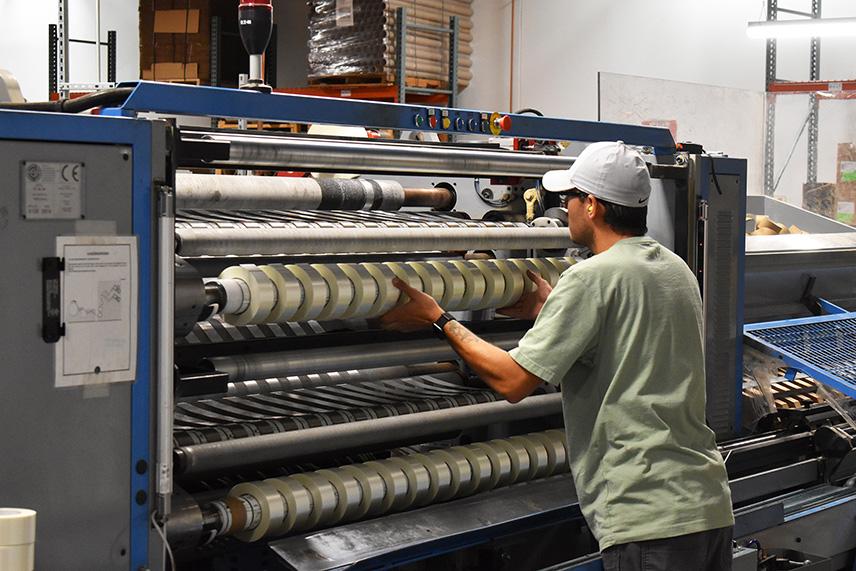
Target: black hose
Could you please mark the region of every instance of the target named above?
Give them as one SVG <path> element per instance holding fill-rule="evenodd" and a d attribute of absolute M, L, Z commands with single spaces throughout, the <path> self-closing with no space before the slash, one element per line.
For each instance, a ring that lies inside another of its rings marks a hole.
<path fill-rule="evenodd" d="M 522 109 L 514 112 L 514 114 L 524 114 L 528 113 L 536 115 L 540 117 L 541 117 L 545 116 L 539 110 L 532 108 L 524 108 Z"/>
<path fill-rule="evenodd" d="M 62 99 L 57 101 L 41 102 L 9 103 L 0 103 L 0 109 L 72 113 L 79 113 L 100 106 L 113 106 L 123 103 L 133 91 L 133 87 L 122 87 L 96 92 L 72 99 Z"/>

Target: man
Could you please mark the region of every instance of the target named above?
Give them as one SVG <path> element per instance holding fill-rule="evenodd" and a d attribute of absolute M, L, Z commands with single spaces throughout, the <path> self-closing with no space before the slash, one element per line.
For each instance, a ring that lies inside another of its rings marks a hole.
<path fill-rule="evenodd" d="M 503 312 L 514 317 L 538 319 L 510 353 L 479 338 L 445 313 L 432 298 L 397 279 L 395 283 L 411 300 L 384 315 L 381 323 L 389 329 L 408 330 L 435 325 L 481 379 L 511 402 L 519 402 L 543 382 L 561 386 L 570 465 L 582 511 L 600 545 L 605 570 L 722 570 L 731 568 L 732 509 L 726 471 L 711 430 L 705 425 L 705 388 L 700 295 L 697 282 L 683 260 L 645 235 L 650 179 L 643 157 L 622 143 L 602 142 L 587 146 L 569 170 L 547 172 L 542 181 L 545 190 L 566 193 L 570 237 L 596 254 L 564 272 L 553 291 L 541 277 L 528 272 L 537 289 Z"/>

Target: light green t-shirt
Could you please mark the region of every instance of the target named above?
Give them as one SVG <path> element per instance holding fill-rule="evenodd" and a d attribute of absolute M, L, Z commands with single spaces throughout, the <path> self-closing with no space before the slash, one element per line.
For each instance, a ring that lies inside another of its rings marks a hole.
<path fill-rule="evenodd" d="M 734 525 L 730 494 L 724 462 L 716 447 L 714 433 L 705 425 L 705 382 L 702 334 L 702 310 L 698 283 L 683 260 L 648 236 L 621 240 L 608 250 L 564 271 L 532 328 L 510 354 L 524 368 L 549 383 L 561 385 L 570 464 L 582 511 L 602 550 L 615 544 L 671 537 Z"/>

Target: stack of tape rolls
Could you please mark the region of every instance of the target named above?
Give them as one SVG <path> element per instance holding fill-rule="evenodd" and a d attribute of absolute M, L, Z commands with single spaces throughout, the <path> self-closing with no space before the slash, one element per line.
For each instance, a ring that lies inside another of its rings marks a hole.
<path fill-rule="evenodd" d="M 0 568 L 4 571 L 32 571 L 34 567 L 34 551 L 36 524 L 36 512 L 30 509 L 14 508 L 0 508 Z"/>
<path fill-rule="evenodd" d="M 446 310 L 459 311 L 506 307 L 516 302 L 524 293 L 535 290 L 535 283 L 527 277 L 526 272 L 531 271 L 542 276 L 551 286 L 555 286 L 560 276 L 574 261 L 569 258 L 524 258 L 526 259 L 448 260 L 322 264 L 275 264 L 259 266 L 248 264 L 227 268 L 218 277 L 229 297 L 223 307 L 226 321 L 234 325 L 241 325 L 291 321 L 324 320 L 377 317 L 410 299 L 392 284 L 395 277 L 430 295 Z"/>

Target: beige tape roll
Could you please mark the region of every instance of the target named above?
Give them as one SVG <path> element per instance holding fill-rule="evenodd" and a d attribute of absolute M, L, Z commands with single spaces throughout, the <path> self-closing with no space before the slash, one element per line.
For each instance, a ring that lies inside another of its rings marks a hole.
<path fill-rule="evenodd" d="M 388 267 L 397 277 L 418 290 L 423 291 L 423 283 L 421 278 L 419 275 L 413 268 L 406 264 L 401 262 L 385 262 L 384 265 Z M 398 304 L 399 305 L 406 303 L 410 300 L 409 296 L 402 293 L 399 297 Z"/>
<path fill-rule="evenodd" d="M 304 321 L 316 319 L 327 304 L 330 292 L 327 283 L 318 271 L 309 264 L 289 264 L 285 266 L 302 284 L 304 293 L 303 300 L 298 311 L 293 316 L 293 321 Z"/>
<path fill-rule="evenodd" d="M 23 508 L 0 508 L 0 546 L 13 546 L 31 544 L 35 542 L 36 536 L 36 511 Z"/>
<path fill-rule="evenodd" d="M 524 291 L 531 292 L 535 290 L 536 286 L 532 280 L 530 280 L 526 274 L 527 270 L 530 270 L 537 273 L 539 271 L 538 267 L 533 264 L 530 259 L 521 259 L 517 258 L 515 259 L 509 259 L 508 262 L 514 266 L 516 266 L 524 279 Z"/>
<path fill-rule="evenodd" d="M 555 286 L 559 277 L 559 273 L 554 265 L 543 259 L 537 258 L 531 258 L 527 260 L 537 268 L 536 273 L 546 280 L 551 287 Z"/>
<path fill-rule="evenodd" d="M 503 297 L 497 305 L 499 308 L 508 307 L 518 301 L 523 293 L 524 283 L 523 277 L 517 267 L 506 260 L 490 260 L 487 262 L 495 264 L 502 274 L 505 280 L 505 292 Z"/>
<path fill-rule="evenodd" d="M 342 314 L 341 318 L 357 318 L 367 316 L 378 298 L 378 287 L 377 283 L 370 273 L 361 264 L 343 263 L 339 263 L 338 266 L 342 271 L 352 282 L 354 295 L 352 300 L 346 311 Z"/>
<path fill-rule="evenodd" d="M 279 323 L 291 320 L 300 308 L 304 298 L 303 286 L 293 273 L 285 269 L 282 264 L 260 266 L 260 268 L 267 276 L 275 286 L 277 293 L 277 301 L 266 321 L 272 323 Z"/>
<path fill-rule="evenodd" d="M 34 543 L 9 546 L 0 546 L 0 568 L 4 571 L 34 571 Z"/>
<path fill-rule="evenodd" d="M 438 301 L 439 305 L 447 310 L 451 310 L 459 304 L 465 293 L 466 289 L 466 282 L 458 269 L 448 261 L 429 261 L 425 263 L 436 270 L 444 281 L 444 293 L 442 299 Z"/>
<path fill-rule="evenodd" d="M 458 309 L 465 310 L 473 309 L 483 304 L 486 287 L 484 274 L 471 262 L 462 260 L 452 260 L 450 263 L 460 272 L 464 279 L 465 283 L 465 291 L 460 301 Z"/>
<path fill-rule="evenodd" d="M 338 474 L 336 470 L 326 469 L 316 470 L 315 473 L 329 482 L 335 490 L 336 499 L 335 505 L 329 517 L 329 523 L 339 523 L 345 515 L 350 500 L 348 487 L 342 477 Z M 357 486 L 360 491 L 361 494 L 361 488 Z"/>
<path fill-rule="evenodd" d="M 576 262 L 573 258 L 561 257 L 556 258 L 546 258 L 546 261 L 552 264 L 556 268 L 560 275 L 569 268 Z"/>
<path fill-rule="evenodd" d="M 372 263 L 363 263 L 363 266 L 374 279 L 376 283 L 378 291 L 377 299 L 370 309 L 367 317 L 376 317 L 384 314 L 394 307 L 397 303 L 401 293 L 398 289 L 393 286 L 392 281 L 395 275 L 389 267 L 381 263 Z"/>
<path fill-rule="evenodd" d="M 283 478 L 273 478 L 263 481 L 277 489 L 282 497 L 285 504 L 285 515 L 278 529 L 272 528 L 272 535 L 284 534 L 299 529 L 303 528 L 312 510 L 313 500 L 311 495 L 304 485 L 293 479 L 287 477 Z"/>
<path fill-rule="evenodd" d="M 353 283 L 343 271 L 336 264 L 311 264 L 319 273 L 327 283 L 329 294 L 328 301 L 317 318 L 319 320 L 339 319 L 347 310 L 353 300 L 355 287 Z"/>
<path fill-rule="evenodd" d="M 442 277 L 435 268 L 423 262 L 405 262 L 410 267 L 418 274 L 422 281 L 422 291 L 429 295 L 439 302 L 443 297 L 445 289 L 445 284 Z"/>
<path fill-rule="evenodd" d="M 242 541 L 249 542 L 256 541 L 267 535 L 270 529 L 279 529 L 285 516 L 285 501 L 276 488 L 268 483 L 263 482 L 244 482 L 233 487 L 229 492 L 229 497 L 239 497 L 243 495 L 248 495 L 253 497 L 261 508 L 261 513 L 259 523 L 254 529 L 248 530 L 235 534 L 235 537 Z"/>
<path fill-rule="evenodd" d="M 484 260 L 475 260 L 471 262 L 483 274 L 485 282 L 485 290 L 482 303 L 474 309 L 496 308 L 504 297 L 506 285 L 505 279 L 502 273 L 494 263 Z"/>
<path fill-rule="evenodd" d="M 244 264 L 227 268 L 220 274 L 219 279 L 237 279 L 242 281 L 247 285 L 250 296 L 248 306 L 243 312 L 236 314 L 228 314 L 224 316 L 227 322 L 234 325 L 242 325 L 260 323 L 264 323 L 277 302 L 277 291 L 275 285 L 261 269 L 252 264 Z"/>

